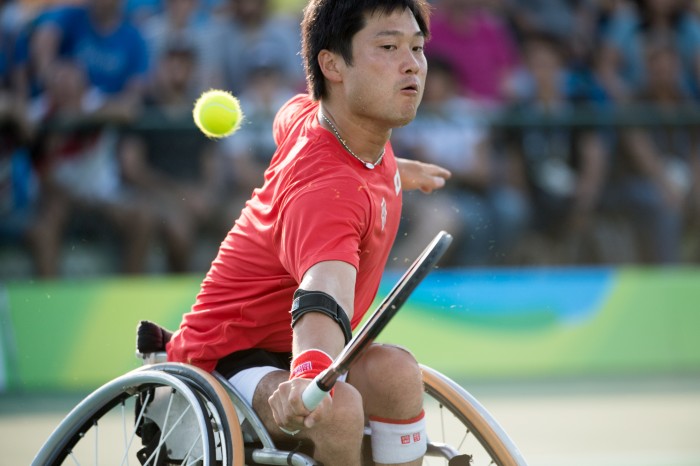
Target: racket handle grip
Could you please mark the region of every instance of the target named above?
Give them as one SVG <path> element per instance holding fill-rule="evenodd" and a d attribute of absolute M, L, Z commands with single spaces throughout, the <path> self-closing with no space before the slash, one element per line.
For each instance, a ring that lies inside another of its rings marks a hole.
<path fill-rule="evenodd" d="M 314 410 L 322 401 L 326 396 L 329 396 L 330 389 L 324 391 L 319 385 L 319 379 L 322 374 L 320 374 L 308 385 L 302 394 L 302 400 L 305 407 L 309 410 Z"/>

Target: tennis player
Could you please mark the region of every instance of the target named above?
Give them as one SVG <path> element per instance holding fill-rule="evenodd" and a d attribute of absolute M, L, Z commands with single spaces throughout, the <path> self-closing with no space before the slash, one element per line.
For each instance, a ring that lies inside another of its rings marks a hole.
<path fill-rule="evenodd" d="M 376 344 L 368 349 L 319 407 L 309 412 L 300 399 L 305 386 L 337 356 L 374 300 L 399 224 L 403 189 L 419 189 L 426 192 L 441 188 L 451 173 L 440 167 L 395 157 L 389 140 L 392 129 L 407 124 L 414 118 L 422 96 L 427 69 L 423 48 L 429 34 L 429 4 L 424 0 L 311 0 L 305 10 L 302 25 L 302 50 L 309 92 L 293 98 L 279 110 L 272 128 L 278 148 L 265 175 L 264 185 L 255 191 L 222 244 L 192 308 L 167 346 L 169 360 L 185 362 L 226 375 L 257 411 L 274 439 L 304 438 L 314 444 L 314 458 L 326 465 L 395 464 L 420 464 L 426 447 L 422 402 L 422 383 L 419 365 L 408 351 L 393 346 Z M 361 447 L 365 425 L 371 426 L 371 450 Z"/>

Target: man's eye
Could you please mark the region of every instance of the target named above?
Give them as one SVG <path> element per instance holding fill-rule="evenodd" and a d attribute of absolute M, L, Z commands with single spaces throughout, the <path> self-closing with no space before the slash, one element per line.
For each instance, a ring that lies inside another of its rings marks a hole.
<path fill-rule="evenodd" d="M 397 47 L 395 45 L 391 44 L 386 44 L 388 45 L 382 45 L 381 47 L 386 50 L 395 50 Z"/>
<path fill-rule="evenodd" d="M 413 49 L 414 51 L 421 52 L 425 49 L 424 48 L 423 46 L 414 46 Z"/>

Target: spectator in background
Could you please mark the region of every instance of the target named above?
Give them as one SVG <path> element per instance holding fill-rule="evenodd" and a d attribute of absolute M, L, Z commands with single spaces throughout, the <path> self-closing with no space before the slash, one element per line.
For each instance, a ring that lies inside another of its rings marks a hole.
<path fill-rule="evenodd" d="M 590 0 L 510 0 L 508 11 L 518 37 L 523 38 L 534 33 L 546 33 L 556 37 L 564 42 L 574 36 L 578 27 L 577 18 L 577 9 L 581 7 L 583 3 L 590 3 Z"/>
<path fill-rule="evenodd" d="M 36 239 L 40 226 L 35 219 L 38 201 L 38 185 L 36 173 L 27 147 L 29 135 L 25 112 L 25 107 L 11 87 L 10 80 L 13 41 L 11 34 L 5 29 L 1 27 L 0 32 L 0 245 L 24 246 L 33 254 L 36 270 L 42 270 L 45 261 L 41 254 L 42 250 L 37 248 Z"/>
<path fill-rule="evenodd" d="M 439 58 L 449 61 L 456 71 L 460 94 L 478 102 L 499 105 L 503 103 L 506 82 L 519 63 L 518 52 L 511 33 L 504 19 L 495 15 L 492 11 L 482 6 L 480 0 L 438 0 L 435 4 L 435 9 L 431 24 L 431 39 L 426 45 L 426 57 Z"/>
<path fill-rule="evenodd" d="M 136 115 L 142 102 L 148 71 L 148 55 L 146 45 L 140 32 L 125 16 L 123 0 L 89 0 L 85 5 L 59 7 L 48 12 L 34 29 L 29 46 L 29 64 L 36 72 L 40 82 L 44 83 L 51 78 L 54 63 L 59 59 L 75 60 L 86 72 L 91 94 L 99 100 L 99 106 L 103 115 L 127 121 Z"/>
<path fill-rule="evenodd" d="M 272 14 L 268 0 L 227 0 L 230 10 L 222 41 L 225 46 L 221 48 L 226 88 L 236 94 L 241 94 L 250 83 L 248 79 L 251 74 L 251 69 L 259 54 L 278 53 L 282 60 L 282 70 L 285 82 L 296 89 L 301 90 L 305 88 L 302 63 L 299 53 L 299 27 L 294 18 Z"/>
<path fill-rule="evenodd" d="M 155 66 L 154 75 L 147 92 L 145 102 L 146 116 L 151 125 L 150 129 L 142 133 L 138 151 L 129 161 L 126 168 L 131 185 L 149 200 L 158 219 L 158 226 L 165 242 L 167 257 L 167 271 L 176 273 L 190 271 L 198 268 L 195 257 L 197 241 L 212 223 L 220 220 L 219 208 L 221 203 L 219 173 L 215 164 L 214 143 L 197 130 L 192 121 L 192 83 L 197 79 L 197 48 L 187 41 L 175 40 L 167 45 Z M 218 239 L 228 229 L 221 227 L 212 232 Z"/>
<path fill-rule="evenodd" d="M 459 95 L 455 72 L 450 63 L 432 58 L 429 62 L 429 70 L 422 104 L 414 121 L 406 127 L 394 129 L 392 141 L 404 156 L 445 167 L 451 171 L 452 177 L 444 189 L 429 196 L 415 195 L 410 192 L 405 193 L 401 233 L 397 238 L 397 243 L 390 258 L 400 261 L 399 267 L 421 252 L 416 247 L 430 241 L 436 229 L 448 230 L 456 239 L 444 262 L 451 266 L 484 265 L 503 262 L 527 224 L 527 206 L 519 193 L 505 185 L 497 175 L 498 169 L 486 121 L 481 117 L 481 106 Z"/>
<path fill-rule="evenodd" d="M 219 48 L 214 44 L 221 44 L 221 38 L 222 28 L 219 22 L 213 20 L 211 16 L 201 18 L 197 16 L 198 5 L 204 0 L 164 0 L 164 10 L 161 14 L 153 16 L 146 21 L 140 26 L 149 49 L 149 63 L 158 63 L 165 52 L 169 44 L 177 41 L 181 42 L 188 41 L 193 45 L 197 62 L 195 79 L 191 82 L 191 88 L 186 90 L 194 96 L 207 89 L 221 87 L 223 78 L 221 67 L 219 63 Z"/>
<path fill-rule="evenodd" d="M 12 0 L 0 0 L 0 28 L 3 32 L 3 40 L 8 38 L 13 39 L 17 37 L 20 33 L 21 29 L 37 15 L 38 11 L 46 6 L 41 2 L 35 2 Z"/>
<path fill-rule="evenodd" d="M 700 136 L 696 127 L 672 125 L 655 125 L 647 127 L 634 127 L 624 130 L 622 137 L 624 158 L 618 167 L 615 181 L 606 197 L 610 207 L 626 215 L 632 223 L 638 245 L 641 260 L 646 263 L 670 263 L 679 261 L 684 211 L 688 224 L 698 217 L 700 202 Z M 690 96 L 688 88 L 683 86 L 683 68 L 680 54 L 673 41 L 657 37 L 644 45 L 645 66 L 645 85 L 638 93 L 638 101 L 650 106 L 661 116 L 666 115 L 671 116 L 688 103 Z"/>
<path fill-rule="evenodd" d="M 127 253 L 122 255 L 124 272 L 135 273 L 144 271 L 151 234 L 151 220 L 143 205 L 137 203 L 126 194 L 121 183 L 126 173 L 120 169 L 136 152 L 136 141 L 132 135 L 119 129 L 118 124 L 132 122 L 141 108 L 148 70 L 148 57 L 145 43 L 139 31 L 125 16 L 123 0 L 89 0 L 83 5 L 64 5 L 49 9 L 29 27 L 24 42 L 25 55 L 23 65 L 25 76 L 31 76 L 35 85 L 31 92 L 34 120 L 48 131 L 37 135 L 37 154 L 40 159 L 43 198 L 55 200 L 44 213 L 48 227 L 43 231 L 44 243 L 50 245 L 56 260 L 51 261 L 50 274 L 58 273 L 58 257 L 64 228 L 79 217 L 88 229 L 98 228 L 100 211 L 114 222 L 123 239 Z M 78 129 L 68 131 L 55 126 L 70 115 L 83 124 L 93 125 L 94 131 L 83 133 Z M 86 210 L 99 215 L 91 217 L 71 215 Z"/>
<path fill-rule="evenodd" d="M 11 50 L 12 60 L 8 71 L 11 86 L 18 100 L 24 105 L 43 91 L 43 85 L 37 71 L 35 61 L 30 60 L 30 47 L 34 32 L 38 25 L 50 15 L 47 11 L 39 11 L 35 16 L 28 18 L 25 23 L 15 27 L 12 34 L 3 37 L 3 48 Z M 5 28 L 6 35 L 10 30 Z M 4 21 L 0 24 L 5 25 Z"/>
<path fill-rule="evenodd" d="M 561 46 L 567 50 L 566 63 L 572 84 L 579 88 L 571 90 L 571 97 L 581 102 L 592 102 L 601 103 L 610 99 L 600 84 L 596 68 L 597 53 L 601 34 L 611 12 L 617 9 L 618 0 L 510 0 L 510 11 L 517 37 L 522 40 L 526 40 L 528 36 L 543 34 L 550 36 L 558 41 Z"/>
<path fill-rule="evenodd" d="M 599 108 L 611 109 L 614 104 L 613 97 L 604 85 L 605 78 L 600 69 L 600 50 L 604 34 L 613 17 L 626 7 L 626 0 L 582 0 L 576 10 L 576 28 L 566 39 L 561 41 L 567 50 L 567 62 L 570 90 L 570 97 L 578 104 L 593 104 Z"/>
<path fill-rule="evenodd" d="M 145 23 L 151 19 L 163 14 L 163 5 L 161 0 L 125 0 L 125 4 L 124 9 L 127 16 L 137 27 L 141 27 Z"/>
<path fill-rule="evenodd" d="M 227 195 L 231 200 L 229 214 L 225 216 L 227 223 L 238 216 L 243 205 L 254 189 L 262 185 L 264 172 L 268 166 L 277 146 L 273 137 L 272 126 L 277 110 L 295 94 L 296 90 L 287 83 L 284 73 L 284 58 L 276 54 L 274 50 L 268 50 L 266 54 L 259 54 L 251 64 L 248 86 L 240 96 L 241 105 L 244 110 L 245 118 L 242 126 L 234 136 L 222 140 L 219 147 L 224 165 L 222 172 L 227 175 L 226 185 L 230 187 Z"/>
<path fill-rule="evenodd" d="M 630 102 L 647 84 L 647 78 L 644 53 L 644 43 L 650 40 L 665 39 L 673 42 L 680 56 L 681 72 L 679 79 L 684 87 L 692 90 L 692 98 L 700 98 L 700 21 L 684 0 L 635 0 L 636 9 L 623 8 L 618 9 L 606 32 L 604 45 L 601 49 L 599 66 L 609 93 L 619 102 Z"/>
<path fill-rule="evenodd" d="M 518 37 L 523 38 L 535 33 L 545 33 L 555 37 L 563 44 L 569 45 L 570 41 L 576 40 L 583 34 L 586 20 L 595 6 L 596 0 L 508 0 L 508 7 L 509 15 L 513 22 L 514 28 Z"/>
<path fill-rule="evenodd" d="M 59 274 L 59 263 L 64 234 L 72 220 L 92 215 L 96 226 L 106 218 L 109 225 L 121 234 L 123 245 L 122 270 L 127 273 L 141 273 L 145 271 L 147 252 L 151 237 L 152 219 L 145 203 L 124 186 L 120 168 L 133 150 L 133 144 L 120 144 L 113 128 L 101 126 L 84 126 L 99 117 L 90 108 L 92 100 L 88 96 L 89 88 L 83 67 L 74 61 L 59 60 L 52 62 L 51 73 L 45 80 L 46 91 L 32 103 L 30 115 L 33 121 L 42 130 L 38 133 L 35 151 L 41 182 L 42 207 L 39 213 L 40 235 L 38 242 L 44 250 L 43 256 L 47 261 L 39 271 L 42 276 L 52 277 Z"/>
<path fill-rule="evenodd" d="M 36 172 L 31 159 L 30 154 L 21 138 L 16 137 L 22 133 L 14 115 L 8 112 L 7 101 L 8 97 L 0 90 L 0 245 L 23 246 L 33 257 L 36 271 L 40 274 L 45 270 L 45 261 L 40 246 L 36 240 L 41 227 L 37 221 L 38 197 L 38 182 Z"/>
<path fill-rule="evenodd" d="M 531 201 L 535 232 L 547 239 L 547 247 L 540 253 L 544 255 L 555 252 L 560 245 L 565 256 L 551 257 L 532 257 L 536 261 L 593 261 L 589 251 L 580 251 L 581 242 L 590 238 L 592 225 L 594 221 L 607 171 L 606 144 L 601 134 L 593 129 L 545 124 L 541 126 L 534 125 L 522 126 L 512 132 L 508 138 L 511 168 L 509 172 L 515 176 L 514 184 L 519 185 Z M 565 118 L 572 115 L 574 108 L 568 94 L 566 64 L 566 52 L 556 37 L 545 34 L 538 34 L 526 38 L 524 46 L 525 79 L 529 84 L 520 87 L 526 90 L 514 104 L 514 113 L 524 120 L 546 116 L 552 118 Z"/>

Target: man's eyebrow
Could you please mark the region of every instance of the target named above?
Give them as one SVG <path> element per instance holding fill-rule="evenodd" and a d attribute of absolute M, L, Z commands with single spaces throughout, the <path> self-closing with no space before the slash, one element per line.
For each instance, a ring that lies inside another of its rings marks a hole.
<path fill-rule="evenodd" d="M 384 30 L 379 32 L 374 36 L 377 37 L 389 37 L 404 36 L 405 34 L 404 32 L 397 30 Z M 426 35 L 421 31 L 420 30 L 413 34 L 414 37 L 423 37 Z"/>

